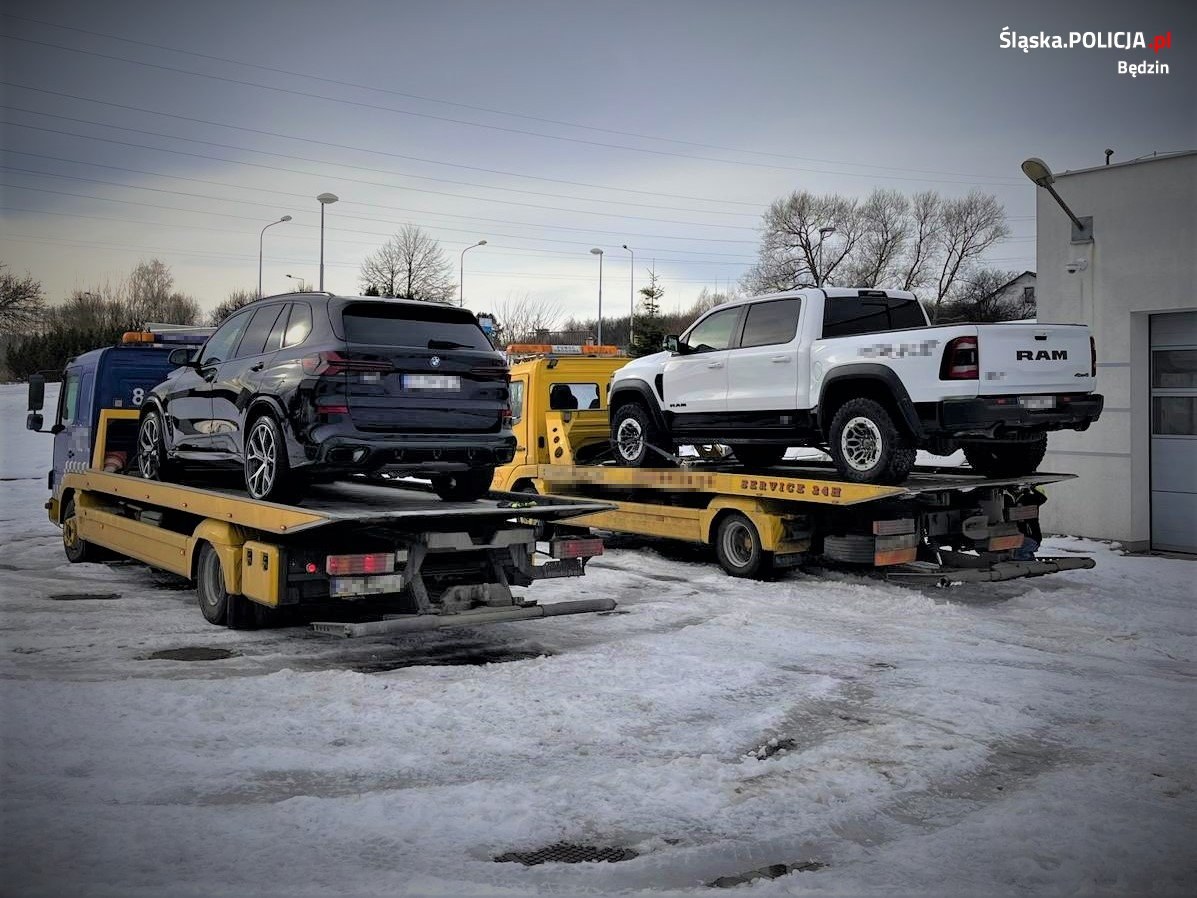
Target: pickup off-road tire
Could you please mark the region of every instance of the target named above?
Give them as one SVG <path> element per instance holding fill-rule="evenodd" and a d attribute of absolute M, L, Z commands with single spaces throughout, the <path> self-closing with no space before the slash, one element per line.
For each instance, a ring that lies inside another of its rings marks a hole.
<path fill-rule="evenodd" d="M 286 441 L 281 427 L 272 414 L 266 412 L 253 419 L 250 423 L 246 433 L 244 449 L 244 479 L 247 491 L 251 497 L 258 500 L 281 503 L 293 503 L 299 498 L 298 481 L 291 471 Z"/>
<path fill-rule="evenodd" d="M 1018 443 L 983 443 L 967 444 L 962 447 L 966 459 L 974 471 L 982 476 L 1002 478 L 1028 475 L 1036 471 L 1044 456 L 1047 448 L 1047 435 L 1042 435 L 1035 440 Z"/>
<path fill-rule="evenodd" d="M 485 497 L 491 489 L 495 468 L 489 466 L 446 475 L 432 476 L 432 485 L 434 490 L 441 499 L 447 501 L 474 501 Z"/>
<path fill-rule="evenodd" d="M 673 445 L 655 424 L 651 412 L 640 402 L 633 401 L 618 405 L 611 417 L 611 446 L 617 464 L 630 467 L 672 467 L 670 457 L 674 450 Z"/>
<path fill-rule="evenodd" d="M 877 484 L 899 484 L 907 478 L 914 464 L 916 450 L 910 438 L 896 425 L 888 411 L 873 399 L 857 398 L 848 401 L 838 409 L 832 420 L 829 449 L 840 476 L 851 482 Z"/>
<path fill-rule="evenodd" d="M 716 532 L 715 545 L 717 559 L 725 572 L 734 577 L 757 579 L 767 579 L 773 571 L 773 553 L 764 550 L 758 530 L 748 517 L 738 512 L 732 512 L 721 519 Z"/>
<path fill-rule="evenodd" d="M 779 464 L 783 459 L 788 447 L 779 445 L 759 444 L 742 444 L 730 446 L 738 461 L 746 467 L 770 467 Z"/>

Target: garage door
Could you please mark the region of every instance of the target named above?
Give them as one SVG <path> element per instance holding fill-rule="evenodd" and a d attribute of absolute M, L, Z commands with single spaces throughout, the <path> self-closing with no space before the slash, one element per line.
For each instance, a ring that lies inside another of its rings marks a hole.
<path fill-rule="evenodd" d="M 1197 553 L 1197 311 L 1156 315 L 1151 316 L 1151 421 L 1152 547 L 1161 550 Z"/>

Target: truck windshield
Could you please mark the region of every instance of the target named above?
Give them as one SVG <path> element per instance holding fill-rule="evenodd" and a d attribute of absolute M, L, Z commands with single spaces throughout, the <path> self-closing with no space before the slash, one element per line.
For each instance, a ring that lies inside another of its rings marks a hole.
<path fill-rule="evenodd" d="M 469 313 L 431 303 L 426 307 L 381 303 L 360 303 L 347 306 L 342 315 L 346 340 L 351 343 L 444 350 L 454 349 L 493 350 L 490 342 Z"/>
<path fill-rule="evenodd" d="M 883 331 L 927 327 L 927 321 L 918 300 L 878 296 L 828 298 L 825 303 L 822 338 L 828 338 L 873 333 Z"/>

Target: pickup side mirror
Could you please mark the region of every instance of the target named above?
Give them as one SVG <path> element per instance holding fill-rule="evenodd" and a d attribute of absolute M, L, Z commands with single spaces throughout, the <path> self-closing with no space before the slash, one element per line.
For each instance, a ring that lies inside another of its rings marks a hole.
<path fill-rule="evenodd" d="M 663 350 L 673 353 L 679 353 L 679 337 L 676 335 L 669 335 L 664 337 L 662 344 Z"/>
<path fill-rule="evenodd" d="M 30 376 L 28 387 L 28 410 L 31 412 L 38 412 L 42 409 L 44 402 L 44 394 L 45 380 L 43 375 L 35 374 Z"/>
<path fill-rule="evenodd" d="M 175 367 L 196 367 L 193 358 L 194 349 L 186 347 L 180 347 L 171 351 L 168 357 L 168 362 Z"/>
<path fill-rule="evenodd" d="M 26 426 L 29 431 L 40 432 L 43 426 L 43 416 L 36 411 L 30 411 L 27 416 Z"/>

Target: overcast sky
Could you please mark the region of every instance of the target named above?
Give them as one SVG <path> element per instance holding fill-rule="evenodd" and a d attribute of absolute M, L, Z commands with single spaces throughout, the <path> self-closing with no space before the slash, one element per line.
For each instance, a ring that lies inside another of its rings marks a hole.
<path fill-rule="evenodd" d="M 287 273 L 316 282 L 320 192 L 339 194 L 326 220 L 326 287 L 357 293 L 359 263 L 404 222 L 415 222 L 439 239 L 456 268 L 463 247 L 487 239 L 466 256 L 465 305 L 483 310 L 513 293 L 552 297 L 568 313 L 594 315 L 598 273 L 591 246 L 604 248 L 604 307 L 626 315 L 632 246 L 639 288 L 653 260 L 667 292 L 664 306 L 688 305 L 701 288 L 735 283 L 755 258 L 760 213 L 770 201 L 797 188 L 862 196 L 878 185 L 910 192 L 931 188 L 952 196 L 976 187 L 995 193 L 1008 209 L 1013 236 L 989 254 L 992 265 L 1034 269 L 1034 189 L 1018 171 L 1021 159 L 1038 154 L 1058 170 L 1098 165 L 1109 146 L 1116 161 L 1197 146 L 1194 3 L 753 2 L 466 2 L 459 0 L 353 2 L 75 2 L 6 0 L 0 22 L 3 85 L 0 260 L 40 278 L 53 301 L 108 278 L 117 281 L 140 259 L 157 256 L 171 265 L 179 287 L 209 309 L 235 288 L 256 289 L 259 229 L 284 213 L 294 217 L 265 233 L 265 292 L 288 290 Z M 1006 25 L 1020 33 L 1090 31 L 1173 32 L 1169 50 L 1016 50 L 998 46 Z M 1115 71 L 1118 60 L 1167 62 L 1171 74 L 1130 78 Z"/>

